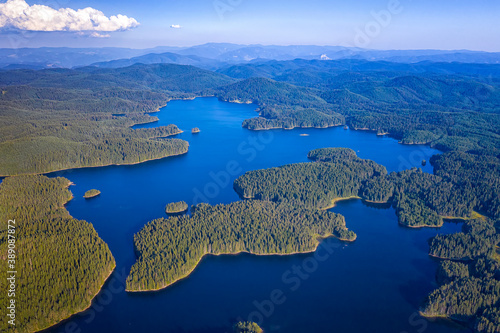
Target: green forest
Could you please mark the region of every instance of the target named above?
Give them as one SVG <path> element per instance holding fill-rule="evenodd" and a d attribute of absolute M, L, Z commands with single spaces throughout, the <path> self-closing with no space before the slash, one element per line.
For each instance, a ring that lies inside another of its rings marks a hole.
<path fill-rule="evenodd" d="M 392 136 L 404 144 L 427 144 L 444 152 L 431 158 L 434 174 L 430 175 L 416 169 L 387 174 L 385 168 L 371 161 L 359 159 L 352 150 L 327 148 L 311 151 L 308 156 L 313 162 L 248 172 L 235 181 L 234 188 L 241 197 L 255 199 L 227 205 L 198 205 L 190 216 L 174 217 L 152 221 L 134 237 L 137 258 L 127 282 L 130 291 L 162 288 L 190 272 L 203 255 L 244 251 L 260 254 L 310 251 L 316 246 L 318 237 L 332 235 L 351 241 L 357 236 L 346 228 L 342 216 L 318 210 L 329 207 L 335 199 L 355 196 L 369 202 L 390 203 L 394 208 L 400 224 L 410 227 L 439 227 L 449 218 L 463 218 L 463 231 L 452 235 L 441 235 L 429 240 L 429 255 L 442 259 L 436 276 L 440 287 L 429 295 L 421 310 L 424 315 L 446 317 L 465 322 L 479 332 L 500 332 L 497 232 L 500 215 L 500 82 L 497 75 L 488 77 L 467 69 L 469 64 L 411 64 L 416 70 L 390 62 L 314 61 L 300 60 L 257 62 L 220 69 L 218 73 L 187 66 L 165 64 L 141 65 L 112 69 L 95 68 L 0 71 L 0 176 L 35 174 L 71 168 L 135 163 L 186 153 L 190 147 L 186 141 L 170 138 L 181 131 L 174 125 L 148 129 L 134 129 L 134 125 L 158 121 L 152 113 L 173 99 L 213 96 L 225 101 L 258 104 L 259 116 L 244 121 L 242 126 L 251 130 L 305 127 L 323 128 L 342 125 Z M 6 218 L 18 220 L 19 271 L 30 273 L 18 276 L 24 304 L 39 304 L 19 313 L 20 331 L 35 331 L 51 325 L 86 307 L 114 266 L 113 256 L 89 223 L 73 219 L 62 206 L 71 198 L 66 179 L 37 176 L 7 177 L 0 186 L 1 248 L 6 246 Z M 54 282 L 48 279 L 55 275 L 62 277 Z"/>
<path fill-rule="evenodd" d="M 91 224 L 72 218 L 63 206 L 73 197 L 68 189 L 69 181 L 64 178 L 48 178 L 44 176 L 32 175 L 5 178 L 0 185 L 0 252 L 6 256 L 9 234 L 15 237 L 16 264 L 16 327 L 12 332 L 32 332 L 44 329 L 90 306 L 91 302 L 115 267 L 115 261 L 107 245 L 100 238 Z M 7 226 L 7 220 L 15 220 L 15 233 L 9 232 Z M 3 319 L 0 323 L 0 331 L 8 331 L 8 321 Z M 0 303 L 5 305 L 8 301 L 7 292 L 1 292 Z M 0 278 L 6 282 L 7 270 L 1 269 Z"/>
<path fill-rule="evenodd" d="M 320 150 L 309 153 L 310 158 L 318 157 L 324 159 L 328 156 L 331 162 L 322 162 L 293 164 L 262 170 L 250 171 L 239 177 L 234 183 L 234 189 L 242 198 L 281 202 L 285 202 L 295 206 L 300 206 L 311 209 L 324 209 L 330 207 L 334 199 L 357 196 L 363 181 L 372 178 L 373 176 L 387 173 L 386 168 L 372 161 L 358 158 L 353 150 L 343 148 L 335 149 Z"/>
<path fill-rule="evenodd" d="M 216 95 L 223 100 L 234 101 L 252 101 L 260 106 L 260 116 L 243 122 L 243 126 L 252 129 L 300 127 L 302 123 L 307 127 L 323 127 L 328 124 L 328 116 L 332 116 L 347 124 L 350 128 L 370 130 L 379 133 L 387 133 L 405 144 L 428 144 L 444 151 L 467 151 L 476 149 L 500 149 L 500 118 L 498 114 L 500 107 L 500 84 L 497 77 L 486 77 L 470 72 L 467 64 L 454 64 L 456 73 L 449 76 L 447 64 L 429 64 L 419 63 L 424 69 L 417 71 L 407 67 L 402 72 L 400 64 L 385 62 L 368 62 L 347 60 L 321 62 L 298 59 L 297 60 L 237 65 L 219 71 L 224 74 L 244 80 L 216 90 Z"/>
<path fill-rule="evenodd" d="M 86 191 L 84 195 L 84 198 L 88 199 L 91 198 L 95 197 L 101 194 L 101 192 L 100 191 L 95 189 L 91 189 L 91 190 Z"/>
<path fill-rule="evenodd" d="M 447 317 L 467 324 L 473 327 L 476 332 L 493 333 L 498 332 L 500 321 L 498 305 L 500 301 L 500 277 L 498 273 L 500 265 L 497 259 L 496 245 L 500 240 L 500 235 L 497 231 L 499 221 L 485 218 L 465 221 L 461 233 L 446 235 L 439 235 L 430 240 L 430 255 L 448 260 L 441 261 L 437 274 L 437 280 L 440 286 L 428 296 L 421 310 L 422 315 L 430 317 Z"/>
<path fill-rule="evenodd" d="M 353 150 L 340 148 L 325 148 L 310 151 L 307 157 L 316 162 L 287 165 L 282 167 L 248 172 L 235 181 L 234 186 L 237 192 L 244 197 L 292 204 L 309 208 L 325 208 L 331 200 L 340 197 L 358 196 L 369 202 L 383 203 L 390 202 L 394 208 L 400 224 L 410 227 L 440 227 L 446 218 L 464 218 L 462 233 L 436 236 L 429 241 L 429 255 L 443 260 L 436 275 L 440 287 L 429 295 L 421 310 L 422 315 L 430 317 L 447 317 L 468 324 L 478 332 L 493 333 L 500 331 L 500 313 L 498 309 L 500 302 L 500 275 L 497 248 L 500 238 L 498 220 L 499 197 L 499 162 L 497 156 L 484 154 L 475 155 L 462 152 L 451 152 L 432 157 L 435 175 L 427 174 L 418 169 L 414 169 L 386 174 L 385 168 L 358 158 Z M 481 216 L 477 211 L 481 212 L 488 216 Z"/>
<path fill-rule="evenodd" d="M 180 132 L 176 126 L 133 130 L 133 125 L 157 121 L 158 119 L 147 114 L 167 104 L 171 99 L 188 98 L 205 95 L 204 91 L 234 82 L 234 80 L 223 75 L 189 66 L 163 65 L 139 65 L 118 69 L 83 68 L 76 70 L 16 70 L 0 72 L 0 147 L 0 175 L 43 173 L 70 168 L 139 163 L 148 160 L 162 158 L 188 152 L 188 143 L 182 140 L 165 138 Z"/>
<path fill-rule="evenodd" d="M 263 333 L 263 331 L 256 323 L 252 322 L 238 322 L 238 323 L 234 325 L 233 332 L 236 333 Z"/>
<path fill-rule="evenodd" d="M 369 202 L 378 203 L 391 203 L 395 209 L 400 224 L 410 227 L 440 227 L 443 223 L 443 218 L 471 218 L 476 210 L 481 212 L 486 205 L 480 200 L 485 197 L 489 199 L 487 203 L 489 216 L 496 217 L 494 213 L 500 209 L 494 198 L 498 199 L 498 187 L 488 188 L 489 192 L 475 190 L 476 185 L 465 186 L 463 182 L 444 174 L 443 177 L 424 173 L 419 168 L 387 174 L 385 168 L 372 161 L 359 159 L 354 151 L 344 148 L 323 148 L 309 152 L 308 157 L 315 162 L 294 164 L 262 170 L 250 171 L 239 177 L 234 183 L 234 188 L 239 195 L 244 198 L 288 203 L 309 208 L 324 209 L 330 207 L 333 201 L 338 198 L 359 197 Z M 474 169 L 469 172 L 483 173 L 484 169 Z M 476 177 L 487 183 L 487 179 Z M 468 177 L 469 183 L 475 177 Z"/>
<path fill-rule="evenodd" d="M 356 237 L 355 233 L 347 229 L 344 218 L 340 215 L 329 212 L 296 208 L 286 203 L 275 203 L 254 200 L 237 202 L 226 205 L 216 205 L 200 204 L 195 206 L 190 216 L 174 216 L 167 219 L 158 219 L 149 223 L 133 237 L 137 260 L 133 266 L 127 279 L 127 291 L 144 291 L 161 289 L 188 275 L 196 266 L 205 254 L 231 254 L 243 251 L 261 255 L 274 254 L 287 254 L 313 251 L 317 247 L 320 238 L 334 236 L 347 241 L 353 241 Z"/>
<path fill-rule="evenodd" d="M 188 210 L 188 205 L 187 203 L 183 201 L 178 201 L 180 202 L 175 202 L 169 203 L 167 204 L 165 210 L 167 214 L 170 214 L 184 212 Z"/>

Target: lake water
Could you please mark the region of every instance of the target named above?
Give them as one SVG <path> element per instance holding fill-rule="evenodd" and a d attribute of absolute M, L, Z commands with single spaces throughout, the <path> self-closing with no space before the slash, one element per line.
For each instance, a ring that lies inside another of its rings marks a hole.
<path fill-rule="evenodd" d="M 418 308 L 427 293 L 436 287 L 434 277 L 438 263 L 427 255 L 427 240 L 439 233 L 451 233 L 459 230 L 461 225 L 447 224 L 441 229 L 407 229 L 398 225 L 394 210 L 367 206 L 358 200 L 341 201 L 332 211 L 345 215 L 348 227 L 357 233 L 358 238 L 352 245 L 330 239 L 313 254 L 261 257 L 245 254 L 229 256 L 207 256 L 189 277 L 159 292 L 145 293 L 124 293 L 125 278 L 134 262 L 133 237 L 149 220 L 166 216 L 164 210 L 166 203 L 183 200 L 190 204 L 204 201 L 213 204 L 240 200 L 232 188 L 233 181 L 245 171 L 307 161 L 307 151 L 324 147 L 350 147 L 361 157 L 371 159 L 386 166 L 389 172 L 421 165 L 421 161 L 439 152 L 424 146 L 405 146 L 388 137 L 377 137 L 374 133 L 348 130 L 342 128 L 281 130 L 254 132 L 241 128 L 242 120 L 255 116 L 255 105 L 241 105 L 221 102 L 214 98 L 199 98 L 191 101 L 172 101 L 157 114 L 159 122 L 138 126 L 147 127 L 175 124 L 185 132 L 176 137 L 190 141 L 190 151 L 185 155 L 129 166 L 117 166 L 71 170 L 49 174 L 69 178 L 75 185 L 70 188 L 75 197 L 66 207 L 72 216 L 91 222 L 104 241 L 108 243 L 117 263 L 117 269 L 89 309 L 52 328 L 49 332 L 229 332 L 231 324 L 239 320 L 259 320 L 266 332 L 405 332 L 409 333 L 458 332 L 460 328 L 448 322 L 430 322 L 417 316 Z M 103 194 L 90 200 L 83 199 L 84 192 L 92 188 L 99 189 Z M 192 127 L 200 127 L 201 133 L 191 134 Z M 426 165 L 423 169 L 432 173 L 431 165 Z"/>

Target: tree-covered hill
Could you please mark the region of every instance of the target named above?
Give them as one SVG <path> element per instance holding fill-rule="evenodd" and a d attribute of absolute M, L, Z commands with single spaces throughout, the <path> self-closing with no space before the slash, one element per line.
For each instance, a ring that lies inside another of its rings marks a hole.
<path fill-rule="evenodd" d="M 433 63 L 404 64 L 379 61 L 346 60 L 326 61 L 296 59 L 292 61 L 270 61 L 235 66 L 219 71 L 234 77 L 247 79 L 234 85 L 234 91 L 254 91 L 251 85 L 259 80 L 267 79 L 267 85 L 274 81 L 291 84 L 289 91 L 297 91 L 300 87 L 309 89 L 303 91 L 321 98 L 320 103 L 303 105 L 302 97 L 296 98 L 280 91 L 277 99 L 273 100 L 272 93 L 263 96 L 269 89 L 259 92 L 259 99 L 253 99 L 242 92 L 232 98 L 240 96 L 257 103 L 265 110 L 270 107 L 279 110 L 296 110 L 291 115 L 284 112 L 287 122 L 270 117 L 269 113 L 261 112 L 261 118 L 245 121 L 244 126 L 253 129 L 280 127 L 279 123 L 301 123 L 295 119 L 306 118 L 313 124 L 318 115 L 310 112 L 310 108 L 329 114 L 334 112 L 344 117 L 351 128 L 372 130 L 381 133 L 388 133 L 406 144 L 419 143 L 428 143 L 439 149 L 464 151 L 481 148 L 500 149 L 499 115 L 500 111 L 500 66 L 483 64 Z M 326 123 L 321 118 L 318 123 Z M 312 101 L 309 95 L 306 100 Z"/>
<path fill-rule="evenodd" d="M 295 101 L 295 105 L 305 107 L 315 106 L 327 103 L 308 89 L 295 86 L 286 83 L 278 82 L 269 79 L 261 78 L 251 78 L 221 88 L 216 91 L 216 96 L 225 101 L 234 101 L 258 103 L 263 106 L 270 105 L 289 105 L 291 101 Z"/>
<path fill-rule="evenodd" d="M 498 168 L 498 157 L 486 154 L 475 155 L 459 152 L 452 152 L 434 157 L 433 161 L 436 175 L 427 174 L 418 169 L 414 169 L 388 174 L 378 171 L 376 167 L 357 157 L 353 150 L 338 148 L 326 148 L 310 151 L 309 158 L 317 162 L 287 165 L 282 167 L 247 172 L 233 183 L 236 191 L 245 197 L 292 204 L 309 208 L 324 208 L 332 199 L 353 196 L 358 196 L 370 202 L 392 202 L 400 224 L 411 227 L 440 227 L 443 223 L 443 218 L 464 218 L 463 232 L 449 235 L 438 235 L 429 241 L 429 255 L 448 261 L 442 262 L 437 277 L 440 287 L 429 295 L 421 310 L 423 315 L 431 317 L 446 317 L 464 322 L 474 328 L 476 332 L 494 333 L 500 330 L 500 266 L 498 259 L 497 246 L 500 240 L 498 220 L 492 219 L 497 217 L 499 209 Z M 473 210 L 478 210 L 490 217 L 482 216 Z"/>
<path fill-rule="evenodd" d="M 0 323 L 0 330 L 6 332 L 32 332 L 44 329 L 90 306 L 92 298 L 97 294 L 115 266 L 115 261 L 108 247 L 100 238 L 91 224 L 72 218 L 63 206 L 72 196 L 67 189 L 69 181 L 63 178 L 48 178 L 44 176 L 18 176 L 4 179 L 0 186 L 0 249 L 4 266 L 0 273 L 1 281 L 7 281 L 7 247 L 15 238 L 15 251 L 16 289 L 15 293 L 16 309 L 15 329 L 10 328 L 5 318 Z M 6 308 L 9 300 L 6 289 L 1 290 L 0 301 Z M 14 229 L 8 227 L 8 220 L 15 220 Z"/>
<path fill-rule="evenodd" d="M 321 98 L 317 92 L 310 89 L 294 86 L 286 83 L 278 82 L 264 78 L 251 78 L 217 89 L 214 94 L 221 100 L 233 102 L 254 103 L 258 104 L 261 108 L 259 117 L 250 119 L 244 121 L 243 126 L 253 130 L 257 130 L 275 128 L 282 128 L 289 129 L 297 127 L 317 127 L 322 128 L 341 125 L 344 124 L 344 117 L 335 111 L 333 107 L 329 105 Z"/>

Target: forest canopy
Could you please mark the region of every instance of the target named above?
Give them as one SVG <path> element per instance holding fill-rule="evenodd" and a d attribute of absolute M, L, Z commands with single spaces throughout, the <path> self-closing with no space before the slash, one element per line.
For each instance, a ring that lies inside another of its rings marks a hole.
<path fill-rule="evenodd" d="M 177 139 L 165 139 L 180 132 L 176 126 L 170 126 L 153 129 L 132 129 L 133 125 L 157 121 L 157 117 L 152 117 L 147 114 L 156 111 L 172 99 L 203 96 L 205 90 L 235 82 L 226 76 L 190 66 L 164 64 L 144 65 L 139 64 L 125 68 L 115 69 L 82 68 L 74 70 L 22 70 L 0 71 L 0 154 L 0 175 L 43 173 L 64 169 L 117 164 L 131 164 L 186 153 L 188 149 L 188 142 Z"/>
<path fill-rule="evenodd" d="M 69 180 L 62 178 L 50 178 L 37 176 L 19 176 L 6 178 L 0 185 L 0 253 L 7 253 L 7 235 L 7 220 L 15 220 L 16 275 L 16 302 L 19 306 L 16 313 L 16 327 L 13 332 L 30 332 L 39 331 L 89 307 L 92 299 L 98 292 L 115 267 L 115 261 L 108 247 L 89 223 L 72 218 L 63 205 L 73 197 L 68 190 Z M 0 331 L 9 331 L 7 320 L 0 320 Z M 7 292 L 1 292 L 0 304 L 8 304 Z M 0 278 L 6 282 L 7 269 L 0 272 Z"/>

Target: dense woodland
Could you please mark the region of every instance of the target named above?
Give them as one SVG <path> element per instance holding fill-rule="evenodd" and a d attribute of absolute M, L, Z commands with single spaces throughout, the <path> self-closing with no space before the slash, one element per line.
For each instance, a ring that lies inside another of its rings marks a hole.
<path fill-rule="evenodd" d="M 115 261 L 108 247 L 99 237 L 92 225 L 72 218 L 63 206 L 72 196 L 67 189 L 69 181 L 63 178 L 49 178 L 42 176 L 18 176 L 4 179 L 0 186 L 0 251 L 3 261 L 7 263 L 7 251 L 8 237 L 7 220 L 15 220 L 16 280 L 16 328 L 11 332 L 32 332 L 46 328 L 90 306 L 92 298 L 96 295 L 115 266 Z M 9 326 L 5 317 L 0 323 L 0 331 L 7 331 Z M 0 303 L 4 305 L 8 302 L 6 289 L 0 295 Z M 7 275 L 6 264 L 0 274 L 1 281 L 6 281 Z"/>
<path fill-rule="evenodd" d="M 165 210 L 167 214 L 170 214 L 184 212 L 188 210 L 188 205 L 187 203 L 183 201 L 178 201 L 180 202 L 175 202 L 169 203 L 167 204 Z"/>
<path fill-rule="evenodd" d="M 386 169 L 372 161 L 359 159 L 352 150 L 343 148 L 331 149 L 321 155 L 326 156 L 328 153 L 334 162 L 303 163 L 286 165 L 281 167 L 246 172 L 234 182 L 234 189 L 241 196 L 245 198 L 288 203 L 295 206 L 302 206 L 308 208 L 323 209 L 332 205 L 333 200 L 357 195 L 363 181 L 379 174 L 386 174 Z M 348 160 L 339 158 L 337 156 L 349 156 Z M 308 156 L 314 157 L 316 153 L 312 152 Z"/>
<path fill-rule="evenodd" d="M 496 155 L 496 151 L 480 150 L 467 153 L 461 152 L 451 152 L 433 156 L 431 162 L 433 165 L 435 174 L 444 178 L 457 185 L 462 193 L 473 195 L 475 200 L 473 200 L 474 209 L 487 215 L 494 218 L 500 218 L 500 155 Z"/>
<path fill-rule="evenodd" d="M 86 191 L 84 195 L 84 198 L 88 199 L 91 198 L 95 197 L 101 194 L 101 192 L 100 191 L 95 189 L 91 189 L 91 190 Z"/>
<path fill-rule="evenodd" d="M 332 201 L 339 198 L 358 196 L 369 202 L 382 203 L 391 202 L 395 209 L 400 224 L 411 227 L 420 227 L 424 226 L 437 227 L 441 226 L 444 218 L 471 218 L 474 214 L 474 209 L 482 208 L 475 192 L 464 187 L 462 183 L 453 181 L 451 177 L 442 177 L 425 173 L 418 169 L 407 170 L 396 173 L 387 174 L 385 168 L 371 161 L 359 159 L 353 150 L 342 148 L 325 148 L 311 151 L 308 156 L 317 163 L 303 163 L 287 165 L 280 167 L 247 172 L 235 181 L 234 187 L 238 194 L 244 198 L 281 202 L 285 202 L 310 208 L 322 209 L 331 206 Z"/>
<path fill-rule="evenodd" d="M 384 62 L 371 62 L 351 60 L 331 61 L 311 61 L 298 59 L 291 61 L 276 61 L 234 66 L 218 71 L 227 75 L 245 80 L 219 90 L 216 94 L 223 100 L 253 101 L 261 107 L 261 117 L 246 121 L 243 126 L 253 129 L 280 127 L 279 124 L 311 124 L 315 127 L 323 127 L 327 115 L 338 115 L 345 118 L 345 122 L 353 129 L 366 129 L 381 133 L 388 133 L 405 144 L 428 143 L 437 148 L 446 151 L 453 150 L 466 151 L 474 149 L 500 149 L 500 76 L 496 65 L 473 69 L 473 65 L 468 64 L 422 63 L 407 65 Z M 303 107 L 306 112 L 290 112 Z M 268 113 L 269 109 L 279 111 Z"/>
<path fill-rule="evenodd" d="M 478 332 L 500 332 L 499 288 L 495 247 L 498 242 L 495 219 L 500 218 L 500 116 L 500 77 L 496 66 L 485 66 L 480 70 L 469 64 L 420 63 L 410 65 L 350 60 L 340 61 L 310 61 L 297 59 L 292 61 L 274 61 L 232 66 L 219 72 L 245 81 L 232 85 L 230 94 L 225 87 L 218 97 L 227 100 L 252 101 L 260 106 L 260 117 L 244 121 L 243 126 L 255 130 L 259 129 L 332 126 L 327 116 L 333 116 L 354 129 L 363 129 L 390 135 L 400 140 L 402 144 L 427 144 L 448 153 L 433 156 L 434 175 L 427 175 L 415 169 L 387 175 L 383 174 L 364 180 L 357 194 L 369 202 L 392 202 L 400 223 L 409 226 L 441 226 L 445 217 L 465 217 L 464 231 L 458 234 L 435 237 L 430 244 L 430 254 L 446 259 L 439 271 L 441 288 L 430 295 L 423 312 L 429 315 L 445 316 L 466 321 Z M 301 200 L 302 188 L 277 168 L 265 171 L 256 171 L 252 175 L 257 184 L 246 182 L 243 190 L 235 182 L 235 188 L 244 196 L 262 196 L 266 199 L 280 201 L 287 196 L 296 202 Z M 274 185 L 275 179 L 266 177 L 280 174 L 291 183 Z M 313 193 L 326 197 L 328 193 L 314 188 Z M 310 180 L 314 185 L 322 182 L 321 178 Z M 285 83 L 292 85 L 287 96 Z M 461 263 L 449 260 L 467 260 Z M 252 97 L 246 92 L 256 92 Z M 255 85 L 266 87 L 259 90 Z M 308 168 L 305 163 L 299 168 Z M 294 168 L 286 165 L 285 170 Z"/>
<path fill-rule="evenodd" d="M 158 219 L 149 223 L 133 237 L 137 259 L 127 279 L 127 291 L 140 291 L 160 289 L 189 274 L 205 254 L 230 254 L 244 251 L 256 254 L 285 254 L 314 251 L 321 237 L 335 236 L 342 239 L 351 241 L 356 238 L 355 233 L 346 229 L 344 217 L 330 212 L 295 208 L 286 203 L 275 203 L 253 200 L 255 201 L 241 201 L 226 205 L 216 205 L 200 204 L 194 207 L 191 216 L 176 216 L 165 219 Z"/>
<path fill-rule="evenodd" d="M 248 172 L 235 181 L 234 187 L 240 195 L 250 198 L 289 203 L 310 208 L 322 208 L 335 197 L 359 196 L 369 202 L 391 202 L 395 210 L 400 224 L 411 227 L 440 227 L 444 218 L 464 217 L 463 232 L 449 235 L 439 235 L 430 240 L 430 255 L 445 260 L 441 264 L 436 277 L 441 287 L 429 295 L 421 312 L 426 316 L 447 317 L 467 323 L 478 332 L 494 333 L 500 331 L 500 280 L 498 257 L 496 247 L 500 240 L 500 236 L 497 232 L 498 222 L 478 214 L 475 210 L 481 210 L 494 218 L 498 210 L 498 172 L 498 158 L 494 156 L 480 156 L 474 159 L 470 153 L 450 152 L 433 158 L 436 175 L 427 174 L 417 168 L 389 174 L 361 161 L 351 149 L 325 148 L 311 151 L 308 156 L 316 163 L 304 163 Z M 359 165 L 369 166 L 378 172 L 360 172 Z"/>
<path fill-rule="evenodd" d="M 456 184 L 441 177 L 425 173 L 418 169 L 413 169 L 373 178 L 365 182 L 361 190 L 360 196 L 369 201 L 378 202 L 392 202 L 398 216 L 400 224 L 412 227 L 429 226 L 441 226 L 443 222 L 443 217 L 460 217 L 467 218 L 472 216 L 474 207 L 475 194 L 465 192 Z"/>
<path fill-rule="evenodd" d="M 188 152 L 188 144 L 184 141 L 164 138 L 179 133 L 178 129 L 172 126 L 163 128 L 134 130 L 133 125 L 158 120 L 146 114 L 155 111 L 172 99 L 202 96 L 204 90 L 228 84 L 234 80 L 219 74 L 189 66 L 167 65 L 137 65 L 126 68 L 114 69 L 81 68 L 77 70 L 61 69 L 35 71 L 29 70 L 0 71 L 0 157 L 0 176 L 28 173 L 44 173 L 60 169 L 117 164 L 131 164 Z"/>
<path fill-rule="evenodd" d="M 500 326 L 499 307 L 500 297 L 499 262 L 497 261 L 496 246 L 500 239 L 500 234 L 497 233 L 498 221 L 487 219 L 476 219 L 465 222 L 463 226 L 463 232 L 457 234 L 437 236 L 430 241 L 430 254 L 447 260 L 441 262 L 437 274 L 437 281 L 441 286 L 429 295 L 421 311 L 424 316 L 445 316 L 466 323 L 475 328 L 476 332 L 494 333 L 499 331 Z"/>
<path fill-rule="evenodd" d="M 187 152 L 188 145 L 185 141 L 166 138 L 179 132 L 175 125 L 153 129 L 133 129 L 133 125 L 157 121 L 149 114 L 172 99 L 214 95 L 225 101 L 259 104 L 259 117 L 244 121 L 243 126 L 252 130 L 277 128 L 312 127 L 321 128 L 346 124 L 351 128 L 386 133 L 406 144 L 428 144 L 447 153 L 431 157 L 434 175 L 411 170 L 388 174 L 382 166 L 357 158 L 352 151 L 335 149 L 311 151 L 309 156 L 314 162 L 249 172 L 235 182 L 234 187 L 244 197 L 275 201 L 271 203 L 254 200 L 223 206 L 198 206 L 191 217 L 174 217 L 150 222 L 134 239 L 139 260 L 132 268 L 128 283 L 130 290 L 155 289 L 166 285 L 189 272 L 203 254 L 242 251 L 284 253 L 310 250 L 316 243 L 316 236 L 333 233 L 339 237 L 352 240 L 356 235 L 346 229 L 342 217 L 315 209 L 328 207 L 335 198 L 357 195 L 368 201 L 392 203 L 401 224 L 414 227 L 442 225 L 444 217 L 466 218 L 462 233 L 436 237 L 430 241 L 430 254 L 443 259 L 437 275 L 440 287 L 428 297 L 422 312 L 430 316 L 446 316 L 469 323 L 478 332 L 500 332 L 499 288 L 496 246 L 498 242 L 496 219 L 500 218 L 500 75 L 495 65 L 421 63 L 409 65 L 384 62 L 348 61 L 312 61 L 300 60 L 258 62 L 221 69 L 216 73 L 189 66 L 167 65 L 135 65 L 126 68 L 104 69 L 96 68 L 0 71 L 0 175 L 35 173 L 85 166 L 135 163 Z M 108 249 L 88 223 L 72 219 L 61 206 L 70 198 L 66 180 L 37 177 L 8 177 L 0 187 L 0 215 L 34 223 L 19 223 L 23 235 L 18 244 L 33 261 L 20 260 L 23 269 L 38 272 L 24 276 L 26 304 L 47 304 L 31 308 L 18 316 L 27 326 L 21 330 L 32 331 L 49 325 L 86 306 L 114 264 Z M 3 218 L 0 246 L 5 247 L 5 223 Z M 51 284 L 47 279 L 55 274 L 64 277 Z M 244 232 L 258 240 L 257 245 L 242 236 Z M 62 260 L 51 260 L 55 249 Z M 93 293 L 83 292 L 85 284 Z"/>

